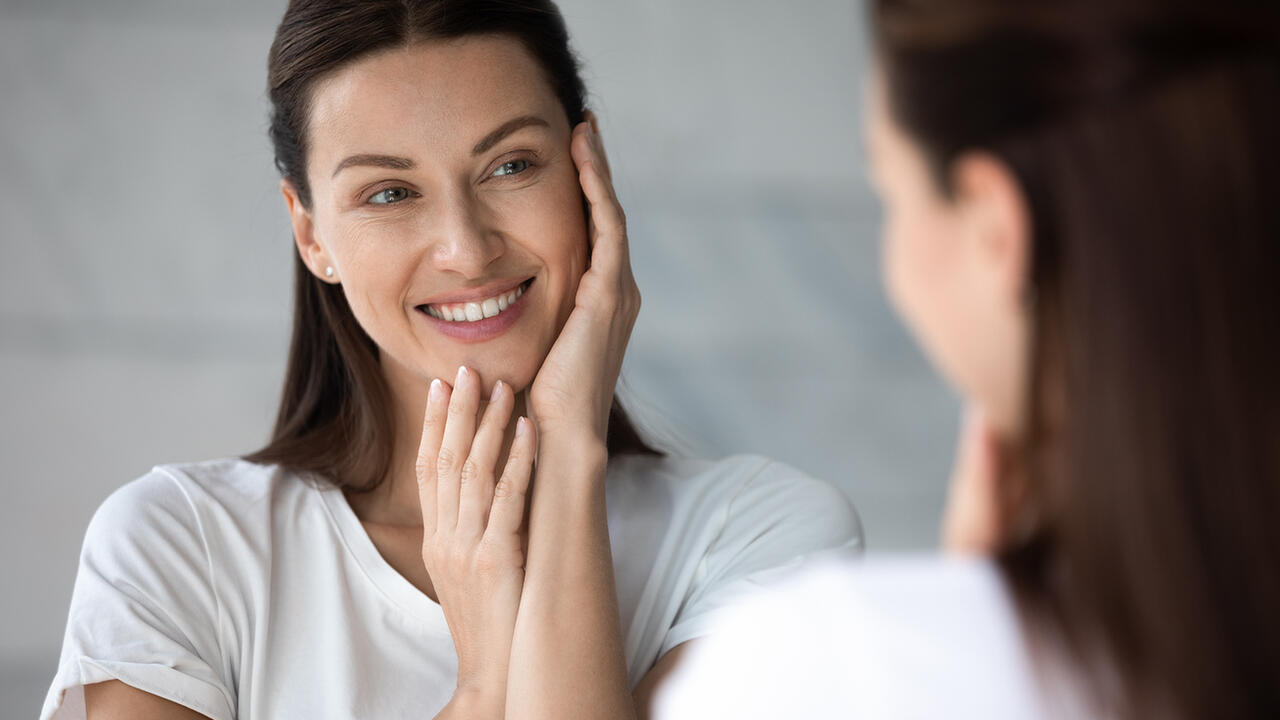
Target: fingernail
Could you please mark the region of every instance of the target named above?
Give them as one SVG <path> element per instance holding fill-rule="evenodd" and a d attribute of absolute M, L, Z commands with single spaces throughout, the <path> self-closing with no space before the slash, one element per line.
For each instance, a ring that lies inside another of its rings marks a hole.
<path fill-rule="evenodd" d="M 528 422 L 525 417 L 522 416 L 517 419 L 516 436 L 522 436 L 528 433 Z"/>
<path fill-rule="evenodd" d="M 493 397 L 497 397 L 500 391 L 504 388 L 505 384 L 503 381 L 499 380 L 495 382 L 492 394 Z"/>
<path fill-rule="evenodd" d="M 467 375 L 468 371 L 465 366 L 460 366 L 457 374 L 455 384 L 460 384 Z"/>
<path fill-rule="evenodd" d="M 435 402 L 442 399 L 443 391 L 443 383 L 437 378 L 430 383 L 429 394 L 429 401 Z"/>

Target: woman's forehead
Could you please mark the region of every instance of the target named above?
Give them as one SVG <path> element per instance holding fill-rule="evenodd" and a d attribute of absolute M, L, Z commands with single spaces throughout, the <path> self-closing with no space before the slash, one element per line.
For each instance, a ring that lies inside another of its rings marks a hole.
<path fill-rule="evenodd" d="M 354 144 L 388 145 L 411 143 L 434 155 L 455 150 L 467 152 L 494 123 L 525 115 L 541 116 L 554 128 L 568 122 L 540 66 L 517 39 L 499 36 L 479 36 L 460 39 L 425 42 L 384 51 L 359 60 L 319 82 L 312 95 L 308 134 L 312 157 L 319 162 L 321 155 L 346 151 Z"/>

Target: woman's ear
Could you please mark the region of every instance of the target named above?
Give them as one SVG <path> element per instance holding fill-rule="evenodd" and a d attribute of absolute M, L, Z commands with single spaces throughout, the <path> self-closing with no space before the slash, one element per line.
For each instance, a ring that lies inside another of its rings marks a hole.
<path fill-rule="evenodd" d="M 1030 279 L 1031 233 L 1030 212 L 1022 188 L 1011 168 L 1000 158 L 988 152 L 968 152 L 957 159 L 953 168 L 954 201 L 959 209 L 965 237 L 972 242 L 977 260 L 986 278 L 998 292 L 1001 300 L 1019 308 L 1024 304 Z"/>
<path fill-rule="evenodd" d="M 285 199 L 289 213 L 295 242 L 300 256 L 312 274 L 323 281 L 335 284 L 341 281 L 332 258 L 316 234 L 311 212 L 300 200 L 296 187 L 287 179 L 282 179 L 281 184 L 281 192 Z"/>

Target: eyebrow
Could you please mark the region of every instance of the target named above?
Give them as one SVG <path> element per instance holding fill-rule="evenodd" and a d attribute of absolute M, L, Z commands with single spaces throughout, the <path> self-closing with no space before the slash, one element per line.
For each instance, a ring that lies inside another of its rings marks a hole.
<path fill-rule="evenodd" d="M 331 177 L 334 177 L 344 169 L 355 166 L 379 167 L 400 170 L 410 170 L 417 166 L 412 159 L 392 155 L 364 153 L 348 156 L 335 167 Z M 534 115 L 526 115 L 509 120 L 488 134 L 473 147 L 472 155 L 478 155 L 487 151 L 503 139 L 521 129 L 531 126 L 551 127 L 547 121 Z"/>
<path fill-rule="evenodd" d="M 550 124 L 542 118 L 532 115 L 525 115 L 508 121 L 487 135 L 475 145 L 471 152 L 473 156 L 486 152 L 503 139 L 516 131 L 529 126 L 540 126 L 549 128 Z"/>
<path fill-rule="evenodd" d="M 415 165 L 413 160 L 401 157 L 381 154 L 356 154 L 343 159 L 336 167 L 331 177 L 335 177 L 340 172 L 348 167 L 359 166 L 380 167 L 399 170 L 413 169 Z"/>

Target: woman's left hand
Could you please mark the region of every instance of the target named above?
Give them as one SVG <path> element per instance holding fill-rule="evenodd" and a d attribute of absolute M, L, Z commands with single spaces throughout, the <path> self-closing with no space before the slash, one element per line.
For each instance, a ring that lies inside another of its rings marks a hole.
<path fill-rule="evenodd" d="M 590 264 L 580 281 L 573 310 L 529 389 L 529 412 L 539 429 L 540 446 L 566 438 L 572 443 L 597 442 L 603 447 L 606 437 L 608 419 L 625 349 L 641 306 L 640 294 L 631 271 L 624 213 L 614 191 L 610 172 L 593 114 L 587 113 L 587 120 L 574 129 L 570 150 L 579 171 L 579 180 L 590 208 L 589 228 Z"/>

